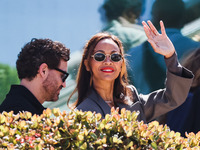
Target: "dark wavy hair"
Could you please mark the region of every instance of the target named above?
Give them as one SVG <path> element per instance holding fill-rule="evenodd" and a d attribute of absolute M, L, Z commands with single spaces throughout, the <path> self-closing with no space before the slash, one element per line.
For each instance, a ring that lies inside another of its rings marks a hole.
<path fill-rule="evenodd" d="M 105 32 L 100 32 L 93 36 L 86 44 L 84 48 L 83 56 L 81 61 L 77 76 L 77 85 L 75 89 L 71 95 L 70 96 L 67 103 L 70 108 L 74 108 L 77 106 L 86 98 L 90 88 L 91 88 L 92 84 L 91 83 L 92 72 L 87 71 L 85 66 L 84 63 L 85 60 L 88 60 L 88 65 L 90 68 L 91 64 L 91 55 L 92 55 L 95 48 L 99 41 L 103 40 L 104 39 L 112 39 L 118 46 L 120 50 L 121 55 L 124 56 L 124 52 L 122 44 L 118 37 L 115 36 Z M 130 94 L 131 92 L 130 91 L 131 89 L 127 87 L 129 85 L 127 77 L 126 61 L 124 57 L 122 61 L 122 69 L 119 75 L 115 80 L 113 94 L 114 92 L 114 97 L 118 100 L 123 103 L 126 103 L 126 96 L 129 96 L 132 101 L 133 99 Z M 78 98 L 74 104 L 70 107 L 69 104 L 70 99 L 77 91 L 78 93 Z"/>
<path fill-rule="evenodd" d="M 110 21 L 115 19 L 119 19 L 117 18 L 122 15 L 122 14 L 127 12 L 127 15 L 129 11 L 133 12 L 136 16 L 137 19 L 140 16 L 142 8 L 142 4 L 141 0 L 105 0 L 104 4 L 102 6 L 103 9 L 105 10 L 106 16 L 109 22 Z"/>
<path fill-rule="evenodd" d="M 168 28 L 177 28 L 179 29 L 183 27 L 184 25 L 184 18 L 186 11 L 185 5 L 183 1 L 181 0 L 155 0 L 155 1 L 152 7 L 152 13 L 151 11 L 152 17 L 152 22 L 158 30 L 160 27 L 159 23 L 161 19 L 164 23 L 165 21 L 165 27 Z"/>
<path fill-rule="evenodd" d="M 69 59 L 70 51 L 69 49 L 65 47 L 65 45 L 59 42 L 50 40 L 51 39 L 39 39 L 33 38 L 32 40 L 23 47 L 21 51 L 18 55 L 18 60 L 17 58 L 16 64 L 18 75 L 18 76 L 20 80 L 24 78 L 31 80 L 37 75 L 38 71 L 39 68 L 42 63 L 46 63 L 50 69 L 53 69 L 59 66 L 60 60 L 63 59 L 64 61 L 68 61 Z"/>

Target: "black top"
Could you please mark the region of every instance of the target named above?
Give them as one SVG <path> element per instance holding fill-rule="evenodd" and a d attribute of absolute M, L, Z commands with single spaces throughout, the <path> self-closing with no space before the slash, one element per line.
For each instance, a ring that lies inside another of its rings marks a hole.
<path fill-rule="evenodd" d="M 25 87 L 21 85 L 12 85 L 10 90 L 8 94 L 7 94 L 5 99 L 0 106 L 0 112 L 6 111 L 9 112 L 13 110 L 15 114 L 19 113 L 19 111 L 28 111 L 32 113 L 33 114 L 42 114 L 44 109 L 46 109 L 43 106 L 29 90 Z"/>
<path fill-rule="evenodd" d="M 199 130 L 200 132 L 200 115 L 199 117 L 200 111 L 200 86 L 196 88 L 194 89 L 196 90 L 191 90 L 185 102 L 179 107 L 172 111 L 171 111 L 167 114 L 167 118 L 166 123 L 170 128 L 171 130 L 182 133 L 181 134 L 181 136 L 185 137 L 185 132 L 190 133 L 190 132 L 194 132 L 196 134 Z"/>

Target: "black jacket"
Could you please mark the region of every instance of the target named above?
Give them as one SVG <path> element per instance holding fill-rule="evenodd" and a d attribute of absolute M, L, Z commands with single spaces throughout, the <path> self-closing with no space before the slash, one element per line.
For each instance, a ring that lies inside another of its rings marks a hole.
<path fill-rule="evenodd" d="M 28 111 L 32 113 L 33 114 L 42 114 L 44 109 L 45 109 L 42 105 L 30 91 L 25 87 L 21 85 L 12 85 L 10 90 L 8 94 L 7 94 L 5 99 L 0 106 L 0 112 L 7 111 L 5 112 L 9 112 L 13 110 L 15 114 L 16 114 L 23 111 Z"/>

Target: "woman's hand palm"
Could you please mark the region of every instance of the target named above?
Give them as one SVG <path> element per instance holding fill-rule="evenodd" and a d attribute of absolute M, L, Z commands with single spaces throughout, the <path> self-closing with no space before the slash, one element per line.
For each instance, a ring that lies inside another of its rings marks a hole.
<path fill-rule="evenodd" d="M 162 21 L 160 22 L 161 30 L 161 34 L 159 33 L 151 22 L 152 21 L 148 21 L 148 25 L 143 21 L 144 30 L 148 38 L 148 40 L 151 45 L 156 53 L 158 53 L 166 57 L 167 58 L 171 57 L 175 51 L 175 49 L 172 43 L 166 34 L 164 25 Z"/>

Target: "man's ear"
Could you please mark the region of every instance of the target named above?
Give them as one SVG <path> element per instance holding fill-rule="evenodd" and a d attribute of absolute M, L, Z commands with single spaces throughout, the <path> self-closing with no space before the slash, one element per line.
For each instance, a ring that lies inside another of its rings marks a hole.
<path fill-rule="evenodd" d="M 48 69 L 48 65 L 46 63 L 42 63 L 39 68 L 38 72 L 41 76 L 42 77 L 46 77 L 48 74 L 49 70 Z"/>
<path fill-rule="evenodd" d="M 86 68 L 87 71 L 90 71 L 90 68 L 88 64 L 88 60 L 84 60 L 84 64 Z"/>

